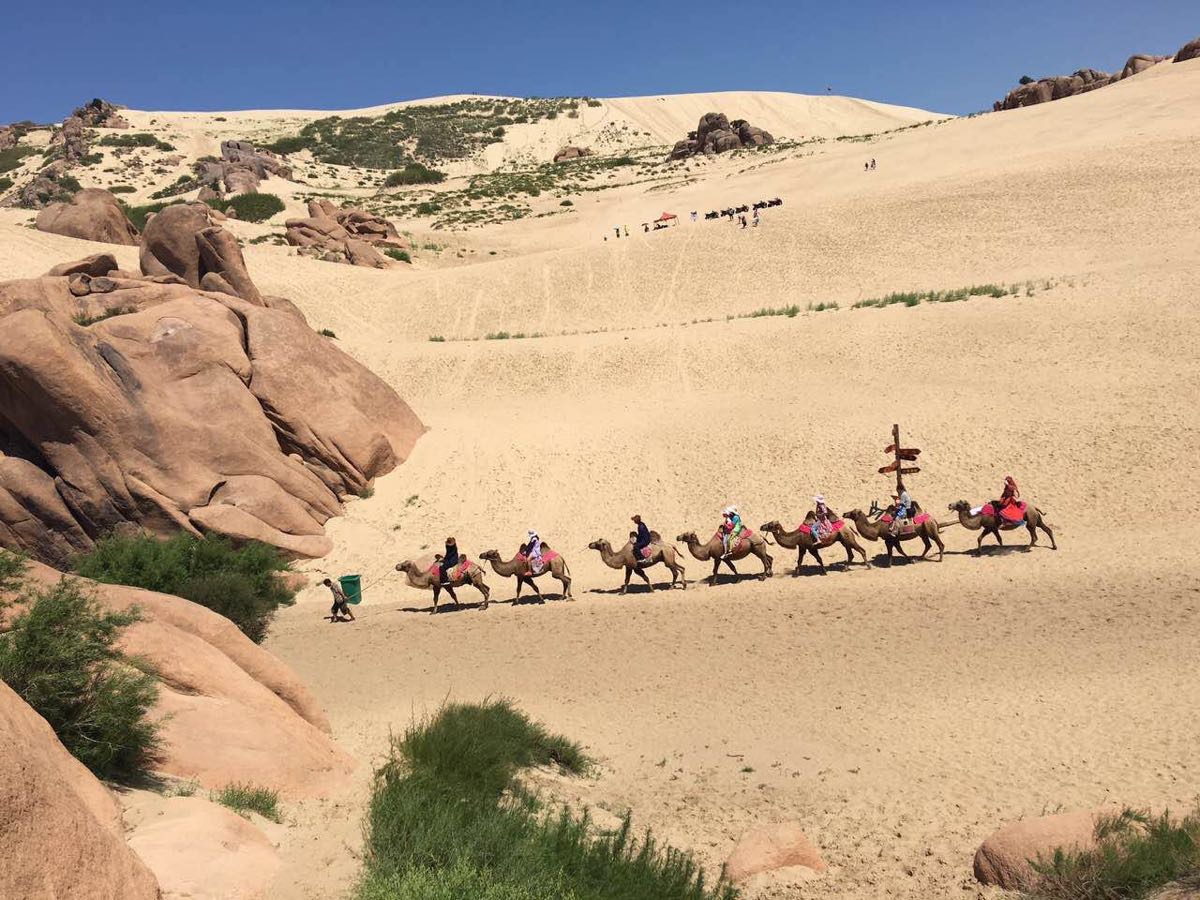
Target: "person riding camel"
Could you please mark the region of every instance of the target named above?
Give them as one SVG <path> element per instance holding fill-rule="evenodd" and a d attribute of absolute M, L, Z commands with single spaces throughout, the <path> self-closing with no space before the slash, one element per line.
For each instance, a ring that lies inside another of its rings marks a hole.
<path fill-rule="evenodd" d="M 531 529 L 527 533 L 526 555 L 531 573 L 537 575 L 542 571 L 543 565 L 543 553 L 542 542 L 536 531 Z"/>
<path fill-rule="evenodd" d="M 815 504 L 814 515 L 815 520 L 812 529 L 812 536 L 818 543 L 834 531 L 834 523 L 838 517 L 827 504 L 826 499 L 821 493 L 812 498 Z"/>
<path fill-rule="evenodd" d="M 731 547 L 736 546 L 737 540 L 745 528 L 736 507 L 731 505 L 722 510 L 723 520 L 719 530 L 722 534 L 723 550 L 723 557 L 728 557 Z"/>
<path fill-rule="evenodd" d="M 444 554 L 435 555 L 435 559 L 439 562 L 438 573 L 439 582 L 444 585 L 449 583 L 447 574 L 460 564 L 460 557 L 455 538 L 451 536 L 446 538 Z"/>
<path fill-rule="evenodd" d="M 895 511 L 890 531 L 893 535 L 897 533 L 902 526 L 903 521 L 912 517 L 914 504 L 910 495 L 905 487 L 901 485 L 898 494 L 892 496 L 895 502 Z"/>
<path fill-rule="evenodd" d="M 651 544 L 652 540 L 650 531 L 643 521 L 640 515 L 636 514 L 631 517 L 637 527 L 634 536 L 634 544 L 633 551 L 636 565 L 641 566 L 645 560 L 644 550 Z"/>
<path fill-rule="evenodd" d="M 1019 488 L 1012 476 L 1006 476 L 1001 496 L 999 500 L 994 502 L 994 508 L 997 518 L 999 518 L 1003 509 L 1012 504 L 1016 504 L 1020 496 Z"/>

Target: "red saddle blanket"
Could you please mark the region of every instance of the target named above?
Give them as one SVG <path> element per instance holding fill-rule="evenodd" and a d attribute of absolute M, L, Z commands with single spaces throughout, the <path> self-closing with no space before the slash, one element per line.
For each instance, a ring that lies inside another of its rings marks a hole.
<path fill-rule="evenodd" d="M 1025 521 L 1025 516 L 1027 508 L 1027 503 L 1023 501 L 1009 502 L 1000 511 L 1001 525 L 1006 526 L 1013 526 L 1021 524 Z M 984 516 L 996 517 L 995 503 L 986 503 L 980 512 Z"/>
<path fill-rule="evenodd" d="M 544 571 L 549 564 L 554 560 L 561 556 L 557 551 L 547 549 L 542 552 L 542 567 L 538 572 Z M 517 559 L 524 563 L 527 569 L 532 573 L 532 570 L 528 556 L 524 554 L 517 554 Z"/>
<path fill-rule="evenodd" d="M 730 544 L 728 552 L 732 554 L 739 552 L 748 545 L 750 539 L 753 533 L 752 529 L 744 527 L 737 540 Z M 723 540 L 724 533 L 719 528 L 714 537 L 717 540 Z"/>
<path fill-rule="evenodd" d="M 452 582 L 464 579 L 468 570 L 472 563 L 468 558 L 464 557 L 460 559 L 460 563 L 446 572 L 446 580 Z M 427 570 L 431 577 L 437 579 L 439 575 L 439 569 L 440 563 L 436 562 Z"/>
<path fill-rule="evenodd" d="M 907 521 L 899 527 L 898 534 L 902 536 L 912 535 L 916 533 L 916 526 L 928 521 L 931 517 L 929 513 L 920 513 L 914 518 Z M 889 525 L 894 521 L 894 517 L 889 513 L 885 513 L 881 518 L 882 522 Z"/>
<path fill-rule="evenodd" d="M 822 544 L 832 542 L 836 536 L 845 526 L 845 521 L 841 519 L 836 519 L 831 524 L 832 530 L 824 534 L 820 539 Z M 812 534 L 812 527 L 806 524 L 801 524 L 798 529 L 805 534 Z"/>

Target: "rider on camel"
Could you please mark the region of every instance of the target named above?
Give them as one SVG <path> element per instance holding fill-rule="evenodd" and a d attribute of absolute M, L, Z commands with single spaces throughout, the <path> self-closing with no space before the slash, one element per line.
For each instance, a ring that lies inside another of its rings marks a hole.
<path fill-rule="evenodd" d="M 449 572 L 459 565 L 460 561 L 460 557 L 455 538 L 447 536 L 445 546 L 445 553 L 436 557 L 439 563 L 438 570 L 439 582 L 444 585 L 449 583 L 447 576 Z"/>
<path fill-rule="evenodd" d="M 812 538 L 818 542 L 833 531 L 836 515 L 827 504 L 825 498 L 821 493 L 813 497 L 815 505 L 814 515 L 815 519 L 812 529 Z"/>
<path fill-rule="evenodd" d="M 535 530 L 530 529 L 527 533 L 527 542 L 525 550 L 530 570 L 532 574 L 539 574 L 543 567 L 543 551 L 541 539 Z"/>
<path fill-rule="evenodd" d="M 892 495 L 895 501 L 895 511 L 890 530 L 892 534 L 897 534 L 903 521 L 913 516 L 913 510 L 914 504 L 910 495 L 905 487 L 901 483 L 898 495 Z"/>
<path fill-rule="evenodd" d="M 634 537 L 634 544 L 633 551 L 636 565 L 641 566 L 645 560 L 644 551 L 652 542 L 650 531 L 643 521 L 640 515 L 636 514 L 631 518 L 637 527 Z"/>
<path fill-rule="evenodd" d="M 728 557 L 731 546 L 735 545 L 737 539 L 745 528 L 736 507 L 731 505 L 722 510 L 723 521 L 719 529 L 722 533 L 723 557 Z"/>
<path fill-rule="evenodd" d="M 1003 509 L 1012 504 L 1016 504 L 1020 497 L 1020 493 L 1017 485 L 1012 476 L 1006 476 L 1004 482 L 1003 490 L 1000 499 L 994 503 L 995 516 L 999 518 Z"/>

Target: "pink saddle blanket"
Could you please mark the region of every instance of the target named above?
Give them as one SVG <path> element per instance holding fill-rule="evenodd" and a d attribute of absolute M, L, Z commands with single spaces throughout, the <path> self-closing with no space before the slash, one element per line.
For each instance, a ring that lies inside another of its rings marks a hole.
<path fill-rule="evenodd" d="M 908 520 L 899 527 L 898 534 L 902 536 L 912 535 L 916 533 L 916 527 L 931 519 L 930 513 L 919 513 L 915 518 Z M 894 517 L 889 513 L 885 513 L 881 518 L 882 522 L 890 526 L 894 521 Z"/>
<path fill-rule="evenodd" d="M 732 554 L 739 552 L 748 545 L 751 537 L 753 533 L 752 529 L 744 527 L 737 540 L 730 545 L 728 552 Z M 719 529 L 714 535 L 714 539 L 719 541 L 723 540 L 724 532 Z"/>
<path fill-rule="evenodd" d="M 472 563 L 469 559 L 463 556 L 458 564 L 446 572 L 446 581 L 453 582 L 463 580 Z M 437 579 L 439 575 L 439 569 L 440 563 L 436 562 L 429 568 L 428 572 L 432 578 Z"/>
<path fill-rule="evenodd" d="M 831 543 L 835 540 L 838 533 L 844 528 L 846 523 L 843 519 L 835 519 L 830 524 L 831 530 L 822 534 L 819 539 L 822 545 Z M 801 524 L 798 529 L 805 534 L 813 534 L 812 526 L 805 524 Z"/>
<path fill-rule="evenodd" d="M 1000 511 L 1001 527 L 1014 527 L 1024 523 L 1027 509 L 1027 503 L 1023 501 L 1016 501 L 1005 505 Z M 981 511 L 982 516 L 996 517 L 995 503 L 986 503 Z"/>
<path fill-rule="evenodd" d="M 544 549 L 541 557 L 542 561 L 542 565 L 536 574 L 540 574 L 554 560 L 560 558 L 561 554 L 556 551 Z M 526 554 L 517 554 L 517 558 L 524 563 L 527 569 L 532 573 L 532 567 L 529 558 Z"/>

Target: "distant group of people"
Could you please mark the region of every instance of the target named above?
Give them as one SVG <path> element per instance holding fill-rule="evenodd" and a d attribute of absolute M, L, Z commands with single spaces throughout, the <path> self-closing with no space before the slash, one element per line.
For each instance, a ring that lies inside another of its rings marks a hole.
<path fill-rule="evenodd" d="M 864 163 L 864 171 L 870 171 L 876 169 L 876 162 L 875 158 L 871 158 L 869 161 Z"/>
<path fill-rule="evenodd" d="M 779 197 L 768 200 L 761 200 L 751 205 L 747 204 L 704 213 L 704 220 L 713 220 L 721 218 L 728 218 L 730 222 L 737 222 L 741 228 L 756 227 L 760 224 L 760 210 L 783 205 L 783 200 Z M 653 223 L 643 223 L 643 234 L 668 227 L 665 221 L 660 220 Z M 615 239 L 629 238 L 628 225 L 613 227 Z M 688 215 L 692 223 L 699 222 L 700 213 L 693 209 Z M 874 159 L 868 166 L 874 169 Z M 608 238 L 606 234 L 603 241 L 607 242 Z"/>

